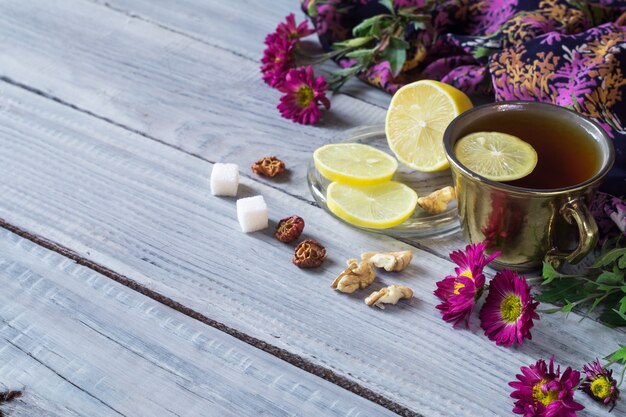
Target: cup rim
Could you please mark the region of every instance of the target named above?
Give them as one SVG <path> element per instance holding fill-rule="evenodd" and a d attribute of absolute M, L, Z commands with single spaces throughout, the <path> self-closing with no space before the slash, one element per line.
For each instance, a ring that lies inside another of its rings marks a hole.
<path fill-rule="evenodd" d="M 587 117 L 573 110 L 550 103 L 519 100 L 513 100 L 511 101 L 503 101 L 481 105 L 464 112 L 452 121 L 445 130 L 443 139 L 445 152 L 450 164 L 467 176 L 487 184 L 494 188 L 511 192 L 527 194 L 555 195 L 565 192 L 576 191 L 587 187 L 599 181 L 608 174 L 614 163 L 615 157 L 614 145 L 606 132 L 598 123 Z M 598 131 L 599 135 L 607 146 L 608 155 L 602 162 L 603 165 L 594 176 L 585 181 L 568 187 L 544 189 L 519 187 L 491 180 L 480 175 L 470 170 L 459 161 L 454 154 L 452 147 L 452 130 L 456 124 L 476 113 L 483 112 L 487 109 L 498 111 L 506 111 L 506 107 L 515 107 L 523 108 L 532 107 L 542 107 L 551 111 L 570 113 L 572 115 L 582 123 Z"/>

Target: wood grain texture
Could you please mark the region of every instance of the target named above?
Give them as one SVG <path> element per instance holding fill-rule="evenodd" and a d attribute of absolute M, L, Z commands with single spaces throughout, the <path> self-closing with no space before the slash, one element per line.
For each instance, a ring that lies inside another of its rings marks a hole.
<path fill-rule="evenodd" d="M 24 396 L 3 407 L 11 417 L 22 416 L 216 416 L 393 416 L 392 412 L 299 369 L 236 339 L 166 307 L 65 258 L 6 231 L 0 229 L 0 381 L 24 388 Z"/>
<path fill-rule="evenodd" d="M 312 150 L 328 141 L 346 128 L 383 122 L 385 110 L 344 95 L 337 96 L 333 101 L 333 111 L 327 114 L 322 124 L 313 127 L 298 125 L 282 118 L 276 109 L 280 93 L 266 86 L 260 78 L 258 63 L 205 43 L 129 16 L 101 5 L 79 0 L 64 0 L 52 3 L 41 0 L 25 2 L 11 0 L 4 4 L 5 12 L 0 20 L 1 53 L 7 57 L 1 68 L 2 75 L 83 109 L 213 162 L 229 159 L 245 167 L 266 154 L 278 154 L 292 167 L 307 162 Z M 303 198 L 310 198 L 303 173 L 297 171 L 290 191 Z"/>
<path fill-rule="evenodd" d="M 283 0 L 261 1 L 235 0 L 226 2 L 212 1 L 183 0 L 178 2 L 140 0 L 91 0 L 121 12 L 130 16 L 155 23 L 167 29 L 182 33 L 193 38 L 244 57 L 255 63 L 259 63 L 264 47 L 263 41 L 266 35 L 274 30 L 279 21 L 290 13 L 294 13 L 298 22 L 305 19 L 298 0 Z M 342 89 L 342 93 L 386 109 L 391 99 L 389 94 L 379 89 L 368 87 L 359 80 L 351 80 Z M 322 53 L 315 35 L 303 40 L 308 51 L 312 53 Z M 330 62 L 322 66 L 322 74 L 337 70 L 336 64 Z"/>
<path fill-rule="evenodd" d="M 419 413 L 430 416 L 495 416 L 508 414 L 512 406 L 507 383 L 523 365 L 555 353 L 560 363 L 577 365 L 614 350 L 625 334 L 590 321 L 579 322 L 580 316 L 547 316 L 533 330 L 534 340 L 517 349 L 498 348 L 483 336 L 474 320 L 472 331 L 456 331 L 440 319 L 433 293 L 434 282 L 452 270 L 453 265 L 433 255 L 417 250 L 414 264 L 401 275 L 383 274 L 371 288 L 348 296 L 331 290 L 328 285 L 343 268 L 344 261 L 367 250 L 400 250 L 408 246 L 392 239 L 368 234 L 343 225 L 318 208 L 255 181 L 243 178 L 239 197 L 263 194 L 269 206 L 271 225 L 284 216 L 297 213 L 307 221 L 305 235 L 323 242 L 330 256 L 321 269 L 306 271 L 295 268 L 290 261 L 293 247 L 276 242 L 270 230 L 245 236 L 239 232 L 233 199 L 212 197 L 208 189 L 209 163 L 44 98 L 5 84 L 0 97 L 0 194 L 0 218 L 71 248 L 86 258 L 106 266 L 213 319 L 300 356 L 359 383 Z M 363 299 L 372 291 L 392 283 L 403 283 L 415 289 L 415 299 L 384 311 L 365 306 Z M 599 408 L 589 403 L 590 415 Z"/>
<path fill-rule="evenodd" d="M 0 75 L 59 100 L 212 162 L 225 161 L 238 163 L 245 175 L 251 175 L 247 168 L 260 157 L 273 154 L 285 160 L 291 171 L 289 181 L 280 188 L 301 199 L 313 200 L 306 185 L 306 166 L 314 149 L 333 140 L 347 128 L 380 123 L 384 120 L 385 110 L 344 95 L 333 98 L 333 109 L 319 126 L 301 126 L 281 118 L 273 104 L 278 101 L 279 94 L 265 85 L 259 77 L 258 63 L 224 50 L 100 5 L 78 0 L 47 2 L 40 0 L 21 2 L 10 0 L 0 19 L 0 51 L 6 58 L 0 67 Z M 451 249 L 464 243 L 459 233 L 442 239 L 428 239 L 424 244 L 435 253 L 445 257 Z M 257 178 L 261 182 L 274 186 L 275 182 Z M 222 10 L 214 15 L 221 16 L 228 13 Z M 212 5 L 225 2 L 207 2 Z"/>

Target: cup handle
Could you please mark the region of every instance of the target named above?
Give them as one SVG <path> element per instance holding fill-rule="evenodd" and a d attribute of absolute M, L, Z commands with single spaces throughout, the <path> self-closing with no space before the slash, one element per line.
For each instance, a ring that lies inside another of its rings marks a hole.
<path fill-rule="evenodd" d="M 583 200 L 580 198 L 575 198 L 564 203 L 559 212 L 568 223 L 572 225 L 575 220 L 579 233 L 579 240 L 578 245 L 572 252 L 564 252 L 555 247 L 551 248 L 546 255 L 545 260 L 555 268 L 560 268 L 564 262 L 575 264 L 579 262 L 590 252 L 595 248 L 598 238 L 598 228 L 594 219 Z"/>

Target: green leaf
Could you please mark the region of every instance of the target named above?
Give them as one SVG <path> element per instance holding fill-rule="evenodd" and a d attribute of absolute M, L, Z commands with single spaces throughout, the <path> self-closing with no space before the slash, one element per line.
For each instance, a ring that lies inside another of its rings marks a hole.
<path fill-rule="evenodd" d="M 390 40 L 390 46 L 396 48 L 405 49 L 405 50 L 409 48 L 410 44 L 406 41 L 403 39 L 396 37 L 392 37 Z"/>
<path fill-rule="evenodd" d="M 612 290 L 619 289 L 620 287 L 602 284 L 598 284 L 596 287 L 597 290 L 601 291 L 608 292 Z"/>
<path fill-rule="evenodd" d="M 620 345 L 619 349 L 608 356 L 603 359 L 610 361 L 612 363 L 618 363 L 624 365 L 626 365 L 626 345 Z"/>
<path fill-rule="evenodd" d="M 332 43 L 331 49 L 356 48 L 362 47 L 374 39 L 373 37 L 369 36 L 365 36 L 363 37 L 353 38 L 345 41 Z"/>
<path fill-rule="evenodd" d="M 618 267 L 621 269 L 626 269 L 626 255 L 624 255 L 620 257 L 618 263 Z"/>
<path fill-rule="evenodd" d="M 560 310 L 561 312 L 566 313 L 566 315 L 570 313 L 575 306 L 575 304 L 573 303 L 566 303 Z"/>
<path fill-rule="evenodd" d="M 592 268 L 597 268 L 608 265 L 618 259 L 619 257 L 626 256 L 626 248 L 615 248 L 600 256 L 595 262 L 592 266 Z"/>
<path fill-rule="evenodd" d="M 618 286 L 623 283 L 623 275 L 614 271 L 603 271 L 595 281 L 599 284 L 604 284 L 608 286 Z"/>
<path fill-rule="evenodd" d="M 427 29 L 428 27 L 427 23 L 423 21 L 412 21 L 411 24 L 416 31 Z"/>
<path fill-rule="evenodd" d="M 568 278 L 555 281 L 548 287 L 541 292 L 536 298 L 539 301 L 547 303 L 552 303 L 575 302 L 584 298 L 587 295 L 580 280 L 573 278 Z"/>
<path fill-rule="evenodd" d="M 626 318 L 619 314 L 619 310 L 621 307 L 621 298 L 624 297 L 617 293 L 607 297 L 605 303 L 605 307 L 602 313 L 599 317 L 600 321 L 607 325 L 611 326 L 616 327 L 626 326 Z"/>
<path fill-rule="evenodd" d="M 547 262 L 543 261 L 542 277 L 546 279 L 542 282 L 542 286 L 550 283 L 556 278 L 562 277 L 560 276 L 562 275 L 558 272 L 556 270 L 552 265 Z"/>
<path fill-rule="evenodd" d="M 350 68 L 345 68 L 333 71 L 332 76 L 333 77 L 337 78 L 354 75 L 353 74 L 358 70 L 353 67 L 348 67 Z"/>
<path fill-rule="evenodd" d="M 595 310 L 595 309 L 599 304 L 601 302 L 604 300 L 604 297 L 602 296 L 594 298 L 594 301 L 590 307 L 587 311 L 583 319 L 588 316 L 591 312 Z"/>
<path fill-rule="evenodd" d="M 318 16 L 318 14 L 316 0 L 311 0 L 308 6 L 307 10 L 307 14 L 311 17 L 313 18 Z"/>
<path fill-rule="evenodd" d="M 374 54 L 372 49 L 358 49 L 352 51 L 345 54 L 346 57 L 351 58 L 358 58 Z"/>
<path fill-rule="evenodd" d="M 417 12 L 418 8 L 414 6 L 409 6 L 407 7 L 400 7 L 397 12 L 400 16 L 407 17 L 412 17 Z"/>
<path fill-rule="evenodd" d="M 626 296 L 623 296 L 619 303 L 619 308 L 618 312 L 622 314 L 626 313 Z"/>
<path fill-rule="evenodd" d="M 380 20 L 386 16 L 384 15 L 376 15 L 376 16 L 363 20 L 361 23 L 354 27 L 352 32 L 355 37 L 361 37 L 366 35 L 370 35 L 373 26 L 377 26 Z"/>
<path fill-rule="evenodd" d="M 473 56 L 477 59 L 490 56 L 494 53 L 494 49 L 489 48 L 480 46 L 482 47 L 477 47 L 473 52 Z"/>
<path fill-rule="evenodd" d="M 404 64 L 406 60 L 406 50 L 402 48 L 396 48 L 391 46 L 391 43 L 387 48 L 386 47 L 380 56 L 382 60 L 387 60 L 390 64 L 392 72 L 394 76 L 398 75 Z"/>
<path fill-rule="evenodd" d="M 618 311 L 620 310 L 613 309 L 613 310 L 618 316 L 622 318 L 622 319 L 626 324 L 626 314 L 623 314 L 625 313 Z"/>
<path fill-rule="evenodd" d="M 379 3 L 388 9 L 389 9 L 392 14 L 395 14 L 395 9 L 393 5 L 393 1 L 391 0 L 379 0 Z"/>

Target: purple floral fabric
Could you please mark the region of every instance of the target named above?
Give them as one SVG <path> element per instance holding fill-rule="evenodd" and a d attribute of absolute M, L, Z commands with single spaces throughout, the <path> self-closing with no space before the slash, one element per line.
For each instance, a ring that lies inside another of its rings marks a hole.
<path fill-rule="evenodd" d="M 626 202 L 623 200 L 605 193 L 599 192 L 589 208 L 595 219 L 602 237 L 601 243 L 620 234 L 626 237 Z"/>

